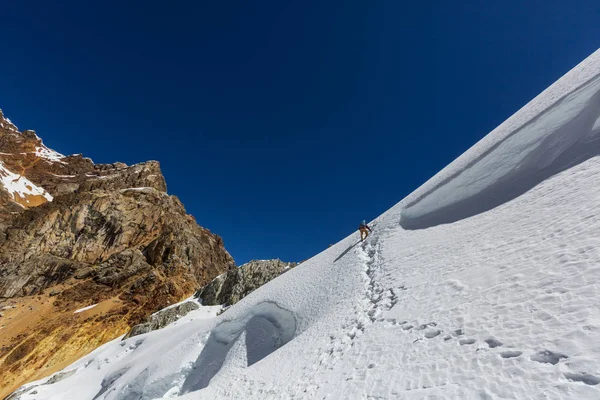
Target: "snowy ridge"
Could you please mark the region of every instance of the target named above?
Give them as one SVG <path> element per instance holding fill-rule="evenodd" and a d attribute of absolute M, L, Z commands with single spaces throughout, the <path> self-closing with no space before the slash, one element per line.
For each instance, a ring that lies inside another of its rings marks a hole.
<path fill-rule="evenodd" d="M 66 157 L 65 156 L 49 148 L 44 145 L 42 140 L 36 133 L 35 137 L 40 141 L 40 146 L 36 146 L 36 150 L 35 152 L 36 156 L 40 157 L 52 162 L 59 162 L 65 164 L 67 164 L 60 160 Z"/>
<path fill-rule="evenodd" d="M 26 205 L 30 202 L 29 198 L 33 196 L 42 196 L 48 201 L 52 201 L 53 197 L 46 191 L 42 188 L 34 184 L 26 178 L 10 171 L 6 167 L 0 160 L 0 180 L 5 189 L 10 193 L 19 204 Z"/>
<path fill-rule="evenodd" d="M 60 159 L 65 158 L 65 156 L 53 150 L 46 147 L 46 146 L 43 145 L 41 146 L 36 147 L 36 151 L 35 153 L 38 157 L 46 159 L 50 161 L 65 163 Z"/>
<path fill-rule="evenodd" d="M 6 127 L 4 123 L 0 123 L 0 127 L 8 129 L 14 131 L 18 132 L 18 129 L 16 125 L 8 118 L 4 117 L 4 121 L 5 120 L 7 126 Z"/>
<path fill-rule="evenodd" d="M 596 157 L 595 136 L 598 128 L 600 52 L 597 52 L 407 198 L 373 221 L 373 233 L 361 243 L 356 232 L 258 289 L 217 317 L 200 318 L 203 308 L 161 330 L 103 346 L 65 369 L 69 375 L 48 385 L 46 379 L 25 386 L 19 399 L 237 399 L 589 399 L 600 399 L 600 214 L 597 206 L 600 195 L 600 157 Z M 490 207 L 467 216 L 449 207 L 496 186 L 504 177 L 527 182 L 526 189 Z M 440 224 L 426 216 L 451 216 Z M 403 229 L 408 221 L 420 226 Z"/>
<path fill-rule="evenodd" d="M 518 196 L 538 183 L 560 171 L 599 153 L 600 145 L 597 140 L 600 133 L 600 50 L 598 50 L 521 109 L 405 199 L 406 207 L 403 213 L 403 227 L 408 228 L 423 228 L 441 223 L 452 222 L 487 210 Z"/>

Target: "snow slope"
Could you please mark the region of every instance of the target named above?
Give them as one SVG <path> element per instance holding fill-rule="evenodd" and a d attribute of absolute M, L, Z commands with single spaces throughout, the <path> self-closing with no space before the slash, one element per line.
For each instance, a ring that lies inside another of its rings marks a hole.
<path fill-rule="evenodd" d="M 42 144 L 41 146 L 37 146 L 36 148 L 36 152 L 35 153 L 38 157 L 43 158 L 52 162 L 59 162 L 64 164 L 64 162 L 60 160 L 66 157 L 65 156 L 49 148 Z"/>
<path fill-rule="evenodd" d="M 445 170 L 446 174 L 440 174 L 422 188 L 411 202 L 407 203 L 402 213 L 402 225 L 406 228 L 424 228 L 438 224 L 451 222 L 486 211 L 517 197 L 549 177 L 600 153 L 600 77 L 596 68 L 576 68 L 491 133 L 487 137 Z M 527 112 L 542 105 L 546 106 L 545 110 L 534 116 Z M 577 89 L 563 92 L 565 82 Z"/>
<path fill-rule="evenodd" d="M 596 156 L 600 108 L 600 54 L 599 50 L 403 201 L 375 220 L 370 238 L 359 244 L 357 232 L 255 291 L 217 318 L 203 307 L 163 330 L 109 343 L 65 369 L 48 384 L 46 379 L 27 385 L 20 399 L 476 399 L 600 399 L 600 212 L 600 158 Z M 498 201 L 503 190 L 512 192 Z"/>

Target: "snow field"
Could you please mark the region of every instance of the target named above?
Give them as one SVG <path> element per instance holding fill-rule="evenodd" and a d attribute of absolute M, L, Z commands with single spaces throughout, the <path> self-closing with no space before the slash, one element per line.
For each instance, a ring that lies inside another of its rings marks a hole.
<path fill-rule="evenodd" d="M 396 304 L 382 315 L 382 321 L 369 327 L 344 357 L 349 361 L 337 365 L 314 398 L 343 399 L 361 398 L 404 399 L 500 399 L 591 399 L 600 398 L 600 357 L 596 344 L 600 336 L 600 310 L 596 303 L 600 270 L 600 217 L 595 209 L 595 201 L 600 195 L 600 159 L 594 158 L 543 183 L 518 199 L 487 213 L 452 224 L 418 231 L 397 230 L 392 222 L 388 230 L 381 232 L 381 267 L 374 275 L 383 289 L 395 289 Z"/>

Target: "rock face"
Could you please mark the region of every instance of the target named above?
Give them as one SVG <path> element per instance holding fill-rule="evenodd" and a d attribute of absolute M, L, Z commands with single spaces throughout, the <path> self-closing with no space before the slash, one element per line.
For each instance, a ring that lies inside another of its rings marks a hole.
<path fill-rule="evenodd" d="M 177 199 L 153 188 L 115 190 L 97 190 L 59 196 L 52 202 L 26 211 L 14 218 L 0 245 L 0 297 L 12 297 L 18 295 L 32 295 L 71 277 L 107 287 L 120 285 L 132 277 L 141 274 L 149 278 L 156 272 L 165 276 L 183 272 L 191 275 L 187 278 L 205 280 L 227 269 L 231 259 L 223 249 L 221 239 L 195 224 Z"/>
<path fill-rule="evenodd" d="M 0 112 L 0 308 L 11 305 L 2 320 L 5 329 L 0 329 L 0 370 L 4 372 L 0 398 L 26 381 L 45 376 L 63 367 L 99 345 L 124 333 L 154 312 L 183 299 L 218 275 L 234 268 L 233 259 L 224 248 L 220 237 L 199 226 L 177 198 L 166 193 L 166 184 L 158 162 L 151 161 L 131 166 L 120 163 L 98 165 L 80 155 L 66 157 L 47 148 L 33 130 L 20 131 Z M 88 311 L 74 314 L 75 309 L 98 304 Z"/>
<path fill-rule="evenodd" d="M 181 304 L 160 311 L 152 315 L 148 318 L 147 322 L 134 326 L 128 334 L 124 338 L 124 339 L 160 329 L 176 321 L 190 312 L 199 308 L 199 306 L 196 302 L 188 301 Z"/>
<path fill-rule="evenodd" d="M 256 289 L 285 272 L 289 269 L 295 267 L 298 263 L 287 263 L 275 258 L 275 260 L 255 260 L 243 265 L 236 269 L 231 270 L 219 276 L 197 292 L 195 296 L 201 299 L 203 305 L 224 305 L 228 306 L 233 305 Z"/>

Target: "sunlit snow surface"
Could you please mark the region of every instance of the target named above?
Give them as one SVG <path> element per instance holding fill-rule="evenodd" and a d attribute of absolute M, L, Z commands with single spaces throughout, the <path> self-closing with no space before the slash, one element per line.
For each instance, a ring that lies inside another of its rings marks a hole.
<path fill-rule="evenodd" d="M 600 51 L 590 57 L 422 187 L 373 222 L 373 232 L 364 243 L 359 243 L 357 232 L 262 287 L 218 317 L 202 307 L 167 328 L 123 341 L 112 341 L 65 369 L 75 374 L 52 385 L 33 386 L 21 399 L 143 399 L 166 398 L 197 399 L 600 399 L 600 158 L 590 153 L 591 146 L 576 147 L 595 136 L 598 123 L 589 115 L 598 115 L 599 105 L 592 101 L 600 88 L 596 77 L 600 72 Z M 572 166 L 567 163 L 537 182 L 505 202 L 474 212 L 464 218 L 449 214 L 451 223 L 426 223 L 404 229 L 401 224 L 440 211 L 452 213 L 450 205 L 475 196 L 483 189 L 492 187 L 508 173 L 519 181 L 519 164 L 527 178 L 536 165 L 521 162 L 533 153 L 542 170 L 572 148 L 582 149 Z M 560 129 L 583 112 L 586 123 L 573 123 L 570 130 Z M 557 102 L 570 105 L 557 113 Z"/>
<path fill-rule="evenodd" d="M 98 305 L 97 304 L 93 304 L 93 305 L 88 306 L 75 310 L 74 313 L 80 313 L 88 310 L 93 308 Z"/>
<path fill-rule="evenodd" d="M 64 163 L 64 162 L 60 160 L 66 157 L 65 156 L 53 150 L 46 147 L 46 146 L 43 145 L 41 146 L 36 147 L 36 152 L 35 154 L 39 157 L 44 158 L 50 161 L 55 162 L 59 162 Z"/>

